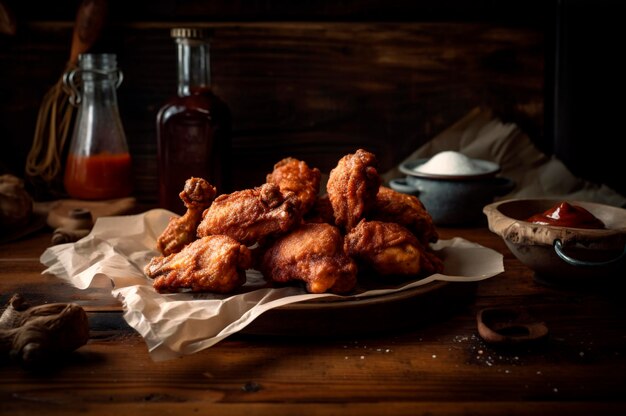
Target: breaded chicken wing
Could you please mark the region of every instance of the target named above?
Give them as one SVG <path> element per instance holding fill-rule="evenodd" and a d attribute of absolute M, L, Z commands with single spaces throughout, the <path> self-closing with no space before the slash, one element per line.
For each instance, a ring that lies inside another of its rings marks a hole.
<path fill-rule="evenodd" d="M 202 218 L 203 211 L 210 206 L 216 195 L 216 188 L 204 179 L 196 177 L 190 177 L 185 183 L 184 188 L 179 195 L 184 204 L 187 209 L 186 213 L 180 217 L 172 217 L 165 229 L 157 239 L 157 249 L 165 256 L 170 254 L 179 252 L 183 247 L 196 239 L 196 230 Z"/>
<path fill-rule="evenodd" d="M 312 208 L 319 193 L 321 174 L 318 168 L 311 168 L 303 161 L 290 157 L 288 157 L 275 164 L 272 172 L 267 175 L 266 182 L 278 185 L 282 193 L 293 192 L 296 196 L 299 202 L 299 208 L 303 214 L 307 212 Z"/>
<path fill-rule="evenodd" d="M 239 191 L 229 194 L 220 195 L 203 214 L 203 218 L 197 229 L 197 237 L 221 234 L 227 235 L 247 246 L 251 246 L 256 243 L 263 242 L 266 238 L 287 232 L 295 226 L 301 219 L 297 206 L 298 202 L 296 196 L 290 192 L 283 194 L 277 185 L 266 183 L 259 187 Z"/>
<path fill-rule="evenodd" d="M 363 220 L 345 236 L 344 250 L 347 254 L 356 259 L 358 263 L 366 266 L 380 275 L 400 275 L 404 276 L 427 275 L 437 272 L 442 272 L 443 264 L 434 253 L 420 243 L 416 237 L 406 228 L 396 223 Z"/>
<path fill-rule="evenodd" d="M 388 222 L 395 222 L 405 227 L 414 234 L 423 245 L 438 241 L 438 234 L 431 216 L 427 211 L 422 203 L 416 196 L 405 194 L 384 186 L 380 186 L 374 206 L 368 215 L 367 219 Z"/>
<path fill-rule="evenodd" d="M 323 195 L 317 197 L 315 201 L 311 210 L 306 213 L 304 217 L 304 222 L 311 223 L 324 223 L 335 224 L 335 220 L 331 203 L 329 198 L 327 194 Z"/>
<path fill-rule="evenodd" d="M 312 223 L 303 225 L 286 235 L 281 237 L 265 251 L 261 259 L 260 270 L 268 281 L 283 283 L 296 280 L 305 282 L 307 291 L 311 293 L 346 293 L 353 289 L 356 284 L 357 267 L 354 261 L 343 252 L 343 238 L 338 228 L 334 225 L 323 223 Z"/>
<path fill-rule="evenodd" d="M 381 179 L 377 171 L 378 162 L 374 154 L 359 148 L 355 153 L 346 155 L 340 159 L 336 167 L 331 170 L 327 186 L 327 191 L 332 207 L 336 224 L 348 231 L 354 227 L 374 205 L 379 188 L 381 184 Z"/>
<path fill-rule="evenodd" d="M 145 266 L 144 271 L 147 276 L 154 279 L 153 286 L 158 293 L 174 292 L 180 289 L 189 289 L 196 292 L 230 293 L 245 283 L 245 270 L 251 267 L 251 254 L 247 247 L 227 236 L 221 235 L 215 235 L 198 239 L 184 247 L 180 252 L 164 256 L 155 257 Z"/>

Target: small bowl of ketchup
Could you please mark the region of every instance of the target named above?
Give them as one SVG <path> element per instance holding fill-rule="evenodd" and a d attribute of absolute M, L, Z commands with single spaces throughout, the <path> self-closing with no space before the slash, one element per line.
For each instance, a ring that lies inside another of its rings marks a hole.
<path fill-rule="evenodd" d="M 496 202 L 485 206 L 483 212 L 487 218 L 489 229 L 502 238 L 509 249 L 520 261 L 534 271 L 536 280 L 555 284 L 580 283 L 592 276 L 619 280 L 626 270 L 626 209 L 592 202 L 549 199 L 510 199 Z"/>

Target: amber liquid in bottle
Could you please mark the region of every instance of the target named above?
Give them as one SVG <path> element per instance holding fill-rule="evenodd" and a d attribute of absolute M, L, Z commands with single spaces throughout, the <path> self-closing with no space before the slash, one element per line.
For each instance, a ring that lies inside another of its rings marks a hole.
<path fill-rule="evenodd" d="M 178 214 L 185 213 L 185 207 L 179 196 L 187 179 L 193 176 L 204 178 L 217 188 L 218 194 L 231 192 L 231 113 L 226 103 L 214 94 L 209 84 L 208 63 L 208 53 L 202 49 L 202 43 L 195 40 L 189 43 L 184 39 L 179 41 L 179 82 L 178 95 L 166 103 L 160 110 L 157 116 L 157 131 L 159 186 L 159 205 Z"/>
<path fill-rule="evenodd" d="M 209 89 L 203 89 L 183 97 L 175 97 L 161 109 L 158 116 L 159 166 L 159 206 L 181 214 L 186 210 L 178 195 L 183 189 L 185 181 L 192 176 L 204 178 L 217 188 L 219 194 L 230 192 L 231 143 L 230 113 L 226 104 Z"/>

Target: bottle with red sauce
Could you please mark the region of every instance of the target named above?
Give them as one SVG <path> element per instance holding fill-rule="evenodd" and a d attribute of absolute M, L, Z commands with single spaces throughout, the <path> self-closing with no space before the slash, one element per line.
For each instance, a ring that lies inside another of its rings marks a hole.
<path fill-rule="evenodd" d="M 605 224 L 586 209 L 576 205 L 572 205 L 566 202 L 561 202 L 542 213 L 535 214 L 526 220 L 535 224 L 574 228 L 595 229 L 605 229 Z"/>
<path fill-rule="evenodd" d="M 179 196 L 187 179 L 193 176 L 204 178 L 217 188 L 219 194 L 230 192 L 232 139 L 231 134 L 231 113 L 227 104 L 213 92 L 211 85 L 209 42 L 204 31 L 197 28 L 175 28 L 170 31 L 177 45 L 178 61 L 178 82 L 177 95 L 168 101 L 159 111 L 157 117 L 157 134 L 159 193 L 159 206 L 180 214 L 184 213 L 185 208 Z"/>
<path fill-rule="evenodd" d="M 119 113 L 117 102 L 116 89 L 122 81 L 122 73 L 117 69 L 116 54 L 80 54 L 79 59 L 79 67 L 67 74 L 64 81 L 73 90 L 72 103 L 80 105 L 66 161 L 64 177 L 64 186 L 67 193 L 73 198 L 89 200 L 104 200 L 125 197 L 131 195 L 133 188 L 132 165 L 124 130 Z"/>

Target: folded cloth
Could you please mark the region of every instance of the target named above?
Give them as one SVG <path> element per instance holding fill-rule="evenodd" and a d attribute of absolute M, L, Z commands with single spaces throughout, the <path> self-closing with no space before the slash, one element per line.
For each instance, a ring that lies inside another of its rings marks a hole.
<path fill-rule="evenodd" d="M 515 181 L 516 186 L 511 192 L 495 199 L 528 198 L 549 198 L 587 201 L 622 207 L 626 206 L 626 198 L 606 185 L 594 183 L 577 177 L 558 158 L 544 154 L 536 147 L 525 133 L 514 123 L 505 123 L 494 116 L 490 109 L 474 108 L 464 117 L 409 155 L 405 161 L 421 158 L 429 158 L 442 151 L 453 150 L 472 158 L 489 160 L 498 163 L 501 168 L 500 175 Z M 382 175 L 385 182 L 404 175 L 396 167 Z"/>

